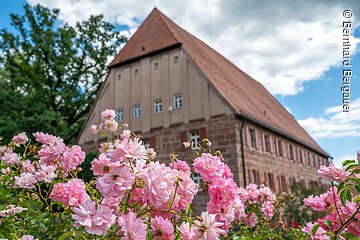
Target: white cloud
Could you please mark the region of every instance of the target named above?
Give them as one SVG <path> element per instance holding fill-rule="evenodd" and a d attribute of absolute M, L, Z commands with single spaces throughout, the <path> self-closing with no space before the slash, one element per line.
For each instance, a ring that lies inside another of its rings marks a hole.
<path fill-rule="evenodd" d="M 131 34 L 138 26 L 155 5 L 178 24 L 204 41 L 234 62 L 240 68 L 265 85 L 273 94 L 286 95 L 293 95 L 303 91 L 305 82 L 318 79 L 330 68 L 338 64 L 341 59 L 341 46 L 342 42 L 341 27 L 343 20 L 342 11 L 348 8 L 353 10 L 353 28 L 360 26 L 354 16 L 360 16 L 360 4 L 356 1 L 342 1 L 318 0 L 315 5 L 313 1 L 248 1 L 231 0 L 227 1 L 213 0 L 194 0 L 172 1 L 170 5 L 168 1 L 150 0 L 145 1 L 135 0 L 129 1 L 117 0 L 27 0 L 32 4 L 40 3 L 46 6 L 59 8 L 61 12 L 61 18 L 71 23 L 88 18 L 92 14 L 104 14 L 106 20 L 115 23 L 129 26 Z M 355 54 L 355 47 L 359 40 L 351 36 L 352 46 L 352 54 Z"/>
<path fill-rule="evenodd" d="M 352 155 L 350 154 L 337 158 L 336 157 L 333 161 L 336 167 L 342 167 L 342 163 L 346 160 L 352 160 L 356 159 L 356 158 L 355 154 Z"/>
<path fill-rule="evenodd" d="M 342 112 L 342 106 L 336 106 L 330 107 L 325 110 L 325 115 L 317 118 L 311 117 L 304 119 L 298 120 L 299 124 L 305 128 L 312 136 L 318 139 L 321 138 L 328 138 L 351 137 L 360 137 L 360 97 L 351 102 L 350 107 L 350 112 L 346 113 Z"/>

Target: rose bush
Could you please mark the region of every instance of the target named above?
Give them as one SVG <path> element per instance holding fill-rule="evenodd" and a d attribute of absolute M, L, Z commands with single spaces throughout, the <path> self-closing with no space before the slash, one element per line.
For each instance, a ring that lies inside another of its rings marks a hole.
<path fill-rule="evenodd" d="M 0 147 L 1 188 L 0 201 L 0 237 L 16 239 L 152 239 L 217 239 L 227 236 L 227 238 L 257 239 L 304 238 L 305 234 L 298 229 L 284 230 L 282 222 L 273 220 L 278 205 L 275 194 L 266 186 L 250 184 L 244 188 L 239 188 L 234 181 L 232 173 L 219 152 L 212 152 L 210 148 L 211 143 L 205 138 L 192 160 L 184 161 L 173 155 L 168 165 L 156 161 L 156 152 L 151 148 L 145 148 L 140 138 L 129 131 L 126 124 L 119 126 L 115 119 L 115 111 L 108 109 L 101 114 L 103 122 L 90 128 L 93 133 L 103 132 L 109 140 L 99 146 L 99 156 L 91 161 L 91 169 L 95 178 L 86 183 L 78 178 L 85 155 L 79 146 L 66 146 L 61 138 L 44 133 L 34 133 L 34 142 L 24 133 L 17 134 L 9 144 Z M 357 192 L 358 178 L 358 167 L 347 167 L 353 172 L 337 170 L 332 166 L 321 168 L 322 174 L 342 181 L 338 189 L 334 188 L 324 196 L 306 198 L 305 203 L 318 211 L 329 211 L 332 205 L 331 194 L 335 193 L 336 211 L 342 214 L 339 218 L 333 216 L 319 220 L 317 224 L 309 223 L 302 230 L 315 239 L 330 236 L 331 231 L 338 236 L 350 233 L 357 237 L 358 200 L 352 197 L 352 189 Z M 199 216 L 194 216 L 191 209 L 191 204 L 200 187 L 209 193 L 209 201 L 204 212 Z M 195 183 L 192 178 L 193 173 L 199 173 L 203 181 L 202 187 Z M 185 143 L 185 147 L 191 147 L 190 143 Z M 353 166 L 354 161 L 346 164 Z M 338 233 L 333 231 L 337 227 Z"/>

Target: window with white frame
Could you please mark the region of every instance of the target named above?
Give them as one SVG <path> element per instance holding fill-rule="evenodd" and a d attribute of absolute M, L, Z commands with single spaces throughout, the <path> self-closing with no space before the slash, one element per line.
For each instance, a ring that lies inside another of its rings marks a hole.
<path fill-rule="evenodd" d="M 133 106 L 133 118 L 140 118 L 141 114 L 141 109 L 140 104 L 136 104 L 134 105 Z"/>
<path fill-rule="evenodd" d="M 189 139 L 192 143 L 192 149 L 195 150 L 199 149 L 200 140 L 200 136 L 199 131 L 190 131 L 189 134 Z"/>
<path fill-rule="evenodd" d="M 156 99 L 154 102 L 154 113 L 158 113 L 162 112 L 162 103 L 161 99 Z"/>
<path fill-rule="evenodd" d="M 117 109 L 116 110 L 116 116 L 115 120 L 118 122 L 120 122 L 124 120 L 124 113 L 123 108 L 119 108 Z"/>
<path fill-rule="evenodd" d="M 193 173 L 193 177 L 192 178 L 195 183 L 199 185 L 199 191 L 202 191 L 202 181 L 203 181 L 199 173 Z"/>
<path fill-rule="evenodd" d="M 173 96 L 173 101 L 174 109 L 178 109 L 182 107 L 182 99 L 181 94 L 177 94 Z"/>
<path fill-rule="evenodd" d="M 177 64 L 179 62 L 179 58 L 180 57 L 176 56 L 174 58 L 174 64 Z"/>
<path fill-rule="evenodd" d="M 149 148 L 150 146 L 150 144 L 149 139 L 143 139 L 142 142 L 145 147 L 145 148 Z"/>

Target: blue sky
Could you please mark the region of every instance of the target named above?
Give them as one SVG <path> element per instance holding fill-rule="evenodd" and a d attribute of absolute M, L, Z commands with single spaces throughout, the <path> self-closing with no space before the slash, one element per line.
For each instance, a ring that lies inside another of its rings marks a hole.
<path fill-rule="evenodd" d="M 202 1 L 186 0 L 170 7 L 165 1 L 144 1 L 106 0 L 102 1 L 80 0 L 2 0 L 0 10 L 0 28 L 8 28 L 11 32 L 9 13 L 21 13 L 23 4 L 27 2 L 31 4 L 41 3 L 48 7 L 56 7 L 61 9 L 61 19 L 72 24 L 77 21 L 87 19 L 90 14 L 104 14 L 106 20 L 116 24 L 118 30 L 129 36 L 133 33 L 152 8 L 156 6 L 177 23 L 226 56 L 241 68 L 263 84 L 293 115 L 299 122 L 333 158 L 339 160 L 349 157 L 355 157 L 356 150 L 360 150 L 360 58 L 359 49 L 360 29 L 358 19 L 360 19 L 360 2 L 356 1 L 339 2 L 333 1 L 318 1 L 316 9 L 311 1 L 301 1 L 301 6 L 280 0 L 260 4 L 255 1 L 213 1 L 205 6 Z M 341 84 L 342 84 L 341 47 L 342 42 L 341 27 L 344 18 L 341 12 L 346 9 L 351 9 L 353 13 L 351 20 L 353 24 L 353 48 L 351 58 L 353 74 L 351 81 L 351 97 L 350 114 L 342 113 L 338 106 L 342 105 Z M 183 11 L 179 12 L 180 7 Z"/>

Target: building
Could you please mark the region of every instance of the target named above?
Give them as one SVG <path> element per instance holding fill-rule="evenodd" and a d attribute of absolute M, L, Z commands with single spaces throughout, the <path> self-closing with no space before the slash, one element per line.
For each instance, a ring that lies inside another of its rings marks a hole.
<path fill-rule="evenodd" d="M 294 180 L 307 185 L 316 185 L 320 181 L 316 170 L 319 166 L 328 162 L 329 154 L 322 149 L 298 123 L 295 119 L 260 83 L 253 79 L 216 51 L 180 27 L 155 8 L 114 59 L 109 66 L 109 72 L 99 92 L 85 124 L 78 138 L 78 143 L 87 151 L 96 150 L 101 139 L 89 131 L 90 125 L 100 123 L 100 112 L 108 108 L 116 109 L 118 122 L 128 123 L 131 130 L 142 135 L 145 142 L 156 149 L 159 158 L 164 161 L 168 160 L 170 153 L 176 153 L 183 159 L 188 159 L 193 154 L 183 149 L 182 142 L 191 139 L 196 143 L 206 136 L 212 143 L 212 148 L 221 151 L 226 162 L 232 169 L 236 181 L 241 186 L 250 182 L 257 183 L 265 182 L 276 192 L 286 191 Z M 205 197 L 200 193 L 198 198 Z M 198 180 L 198 176 L 193 177 Z"/>

